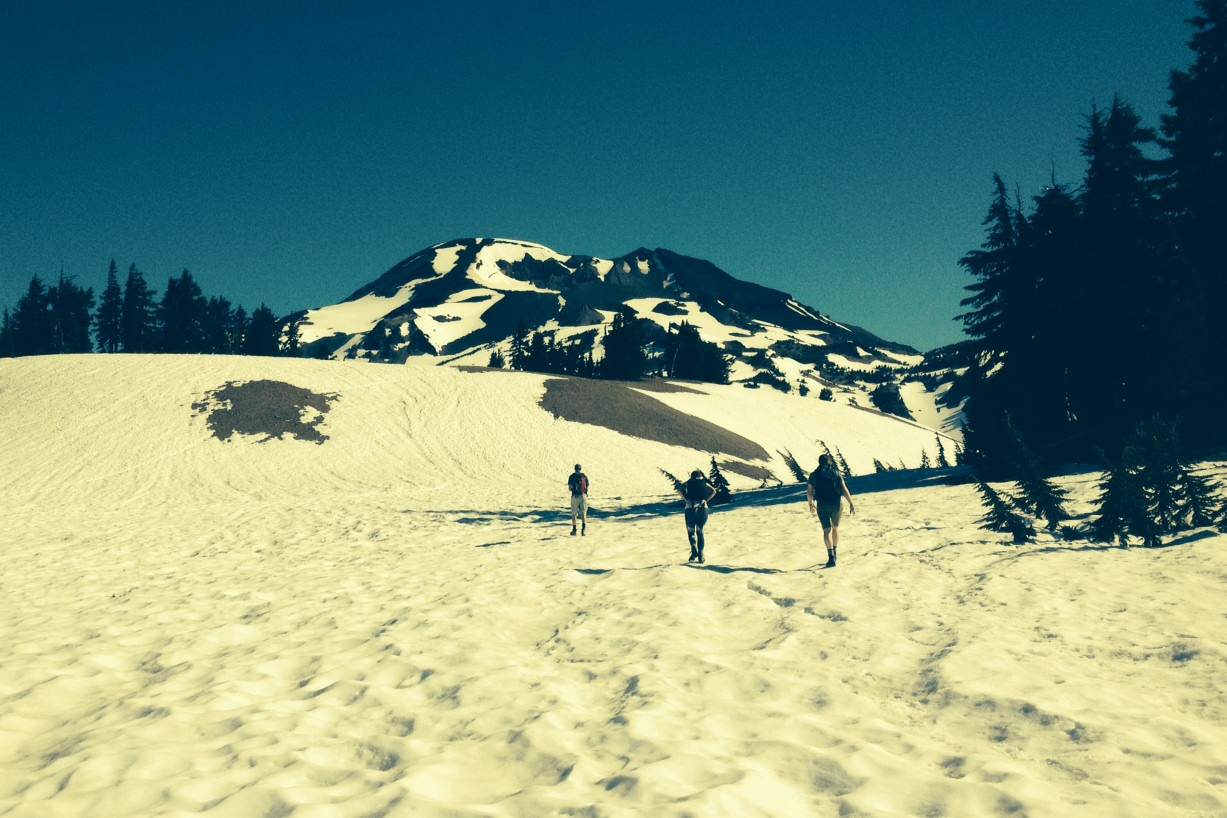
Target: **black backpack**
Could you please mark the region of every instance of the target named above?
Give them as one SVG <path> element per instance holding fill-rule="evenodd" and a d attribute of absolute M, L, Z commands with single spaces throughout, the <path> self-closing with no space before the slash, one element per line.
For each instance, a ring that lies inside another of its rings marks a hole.
<path fill-rule="evenodd" d="M 835 467 L 831 466 L 823 466 L 815 470 L 808 480 L 813 489 L 815 500 L 826 502 L 834 502 L 839 500 L 843 495 L 842 479 Z"/>

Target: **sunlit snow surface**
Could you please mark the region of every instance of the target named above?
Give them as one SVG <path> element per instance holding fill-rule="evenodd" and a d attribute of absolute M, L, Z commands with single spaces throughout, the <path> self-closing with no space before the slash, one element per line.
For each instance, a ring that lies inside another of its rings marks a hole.
<path fill-rule="evenodd" d="M 736 476 L 737 504 L 712 513 L 705 567 L 687 567 L 683 522 L 659 471 L 710 467 L 708 455 L 555 418 L 538 407 L 545 375 L 220 356 L 91 356 L 0 360 L 0 555 L 0 816 L 205 816 L 258 817 L 536 816 L 1202 816 L 1227 814 L 1225 538 L 1197 531 L 1167 548 L 1123 550 L 1051 538 L 1017 547 L 975 525 L 981 509 L 971 486 L 916 483 L 916 475 L 853 478 L 858 514 L 845 520 L 839 568 L 824 572 L 818 533 L 797 485 L 767 490 Z M 738 387 L 697 387 L 650 396 L 758 442 L 783 477 L 782 450 L 812 465 L 824 440 L 864 474 L 873 457 L 915 465 L 934 431 L 824 401 Z M 311 419 L 319 439 L 212 436 L 202 400 L 226 384 L 273 380 L 328 399 Z M 591 478 L 593 514 L 586 537 L 569 537 L 564 480 L 577 461 Z M 1061 478 L 1083 516 L 1094 496 L 1095 474 Z"/>

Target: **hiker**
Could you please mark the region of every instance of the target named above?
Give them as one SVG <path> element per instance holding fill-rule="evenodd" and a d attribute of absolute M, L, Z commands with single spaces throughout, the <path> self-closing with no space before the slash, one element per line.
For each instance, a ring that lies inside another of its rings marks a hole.
<path fill-rule="evenodd" d="M 691 551 L 688 562 L 704 563 L 704 536 L 703 529 L 708 517 L 708 503 L 717 492 L 700 470 L 694 470 L 689 478 L 677 491 L 685 502 L 685 520 Z"/>
<path fill-rule="evenodd" d="M 577 536 L 577 521 L 581 527 L 579 531 L 580 535 L 586 535 L 586 524 L 588 507 L 587 498 L 589 483 L 588 479 L 583 472 L 580 464 L 576 464 L 573 472 L 568 479 L 568 486 L 571 496 L 571 517 L 572 527 L 571 536 Z"/>
<path fill-rule="evenodd" d="M 823 536 L 828 555 L 827 568 L 834 568 L 836 564 L 841 512 L 841 498 L 847 498 L 850 513 L 855 515 L 855 507 L 850 493 L 842 476 L 839 472 L 832 455 L 824 453 L 819 459 L 819 465 L 809 476 L 807 490 L 808 504 L 810 513 L 816 513 L 823 530 Z"/>

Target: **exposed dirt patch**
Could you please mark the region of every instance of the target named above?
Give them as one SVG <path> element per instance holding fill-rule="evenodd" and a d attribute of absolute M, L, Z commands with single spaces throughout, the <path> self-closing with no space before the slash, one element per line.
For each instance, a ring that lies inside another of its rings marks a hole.
<path fill-rule="evenodd" d="M 642 384 L 571 378 L 546 380 L 546 390 L 540 401 L 540 406 L 555 416 L 570 421 L 603 427 L 625 435 L 710 453 L 722 453 L 745 460 L 769 460 L 769 453 L 755 442 L 705 420 L 673 409 L 640 391 Z"/>
<path fill-rule="evenodd" d="M 261 380 L 248 382 L 230 382 L 211 392 L 191 406 L 196 412 L 207 415 L 207 423 L 215 439 L 227 441 L 234 435 L 264 435 L 260 442 L 289 437 L 321 444 L 329 438 L 318 429 L 337 395 L 316 393 L 284 382 Z"/>

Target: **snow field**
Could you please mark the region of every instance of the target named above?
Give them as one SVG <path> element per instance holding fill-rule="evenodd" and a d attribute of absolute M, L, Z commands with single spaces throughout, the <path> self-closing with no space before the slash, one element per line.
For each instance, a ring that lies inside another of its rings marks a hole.
<path fill-rule="evenodd" d="M 1169 548 L 1121 550 L 1051 539 L 1015 547 L 975 526 L 980 507 L 970 486 L 881 489 L 884 479 L 853 481 L 859 515 L 845 518 L 839 568 L 823 572 L 821 538 L 799 487 L 739 492 L 739 504 L 712 512 L 705 568 L 680 565 L 687 551 L 680 514 L 663 500 L 657 467 L 705 466 L 705 454 L 629 439 L 608 430 L 556 420 L 536 407 L 542 376 L 355 364 L 203 357 L 87 356 L 0 361 L 0 502 L 10 523 L 0 538 L 0 816 L 63 816 L 608 816 L 1136 816 L 1227 815 L 1227 720 L 1219 685 L 1227 666 L 1223 537 L 1196 532 Z M 682 392 L 654 397 L 802 458 L 813 425 L 848 457 L 897 459 L 933 433 L 849 409 L 756 390 L 713 389 L 714 401 Z M 338 395 L 322 426 L 327 442 L 214 440 L 190 403 L 226 381 L 271 378 Z M 594 480 L 589 536 L 571 538 L 561 485 L 577 459 Z M 1094 476 L 1062 478 L 1083 513 L 1094 496 Z"/>

